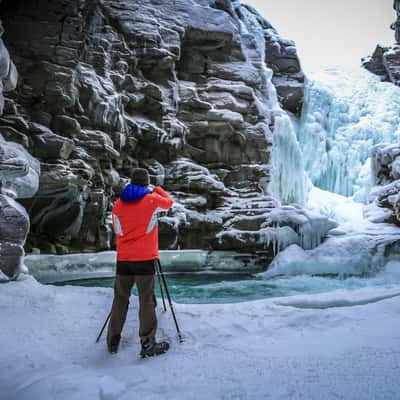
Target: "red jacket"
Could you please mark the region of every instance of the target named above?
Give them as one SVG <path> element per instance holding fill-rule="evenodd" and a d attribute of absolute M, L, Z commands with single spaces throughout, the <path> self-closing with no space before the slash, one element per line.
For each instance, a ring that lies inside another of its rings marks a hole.
<path fill-rule="evenodd" d="M 158 246 L 158 234 L 157 213 L 160 209 L 167 210 L 172 207 L 173 201 L 171 197 L 160 187 L 155 187 L 152 193 L 147 194 L 139 200 L 127 202 L 120 199 L 115 202 L 112 212 L 112 220 L 114 231 L 117 237 L 117 261 L 142 261 L 155 259 L 159 259 Z"/>

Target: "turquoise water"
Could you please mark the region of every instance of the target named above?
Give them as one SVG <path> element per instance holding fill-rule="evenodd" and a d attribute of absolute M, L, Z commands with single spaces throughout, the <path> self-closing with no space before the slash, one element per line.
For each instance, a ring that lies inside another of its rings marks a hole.
<path fill-rule="evenodd" d="M 309 294 L 327 292 L 338 289 L 354 289 L 371 286 L 381 286 L 393 284 L 400 284 L 400 276 L 394 276 L 383 273 L 370 277 L 352 277 L 342 278 L 335 276 L 314 276 L 304 275 L 279 277 L 267 279 L 261 275 L 255 275 L 239 273 L 195 273 L 165 273 L 166 278 L 171 297 L 175 302 L 188 304 L 195 303 L 207 304 L 220 303 L 232 303 L 269 298 L 295 295 L 300 294 Z M 95 278 L 62 282 L 56 285 L 73 285 L 91 287 L 113 287 L 114 278 Z M 158 281 L 156 281 L 156 296 L 160 297 Z M 137 294 L 135 287 L 132 293 Z"/>

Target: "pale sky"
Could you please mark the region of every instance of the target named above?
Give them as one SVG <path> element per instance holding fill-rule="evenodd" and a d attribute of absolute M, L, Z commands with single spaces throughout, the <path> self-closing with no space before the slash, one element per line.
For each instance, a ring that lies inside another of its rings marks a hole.
<path fill-rule="evenodd" d="M 394 43 L 394 32 L 390 28 L 390 24 L 397 18 L 393 9 L 393 0 L 241 0 L 242 4 L 248 4 L 254 7 L 284 36 L 295 41 L 299 53 L 303 68 L 306 72 L 316 68 L 332 65 L 341 65 L 347 67 L 359 67 L 361 58 L 372 53 L 378 43 L 389 45 Z"/>

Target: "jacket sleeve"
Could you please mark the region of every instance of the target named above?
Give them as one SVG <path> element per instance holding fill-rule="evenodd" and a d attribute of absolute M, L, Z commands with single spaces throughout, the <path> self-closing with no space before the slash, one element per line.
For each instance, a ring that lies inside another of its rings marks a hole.
<path fill-rule="evenodd" d="M 167 210 L 171 208 L 173 204 L 173 201 L 166 191 L 165 191 L 160 187 L 158 186 L 154 187 L 154 188 L 152 196 L 155 201 L 156 208 L 157 207 L 159 207 L 163 209 Z"/>

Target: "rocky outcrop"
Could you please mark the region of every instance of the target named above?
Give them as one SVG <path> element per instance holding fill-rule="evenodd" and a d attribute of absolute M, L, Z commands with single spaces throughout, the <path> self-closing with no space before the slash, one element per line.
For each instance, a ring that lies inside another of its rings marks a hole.
<path fill-rule="evenodd" d="M 395 31 L 395 44 L 391 46 L 383 46 L 378 44 L 374 52 L 371 56 L 362 59 L 362 65 L 371 72 L 381 77 L 383 81 L 391 82 L 400 87 L 400 0 L 393 0 L 393 8 L 396 13 L 396 20 L 391 24 L 390 28 Z"/>
<path fill-rule="evenodd" d="M 37 189 L 40 170 L 39 162 L 32 157 L 21 144 L 6 141 L 2 135 L 3 130 L 0 126 L 0 281 L 15 278 L 23 268 L 24 245 L 29 229 L 29 217 L 25 209 L 14 200 L 18 198 L 24 198 L 33 196 Z M 3 31 L 0 21 L 0 116 L 3 112 L 4 106 L 4 93 L 15 89 L 17 78 L 17 71 L 1 38 Z"/>
<path fill-rule="evenodd" d="M 30 224 L 29 217 L 26 211 L 20 204 L 15 201 L 16 198 L 23 198 L 32 197 L 38 188 L 38 179 L 40 171 L 40 165 L 21 145 L 11 142 L 6 142 L 0 133 L 0 183 L 1 187 L 0 194 L 0 270 L 6 277 L 11 279 L 16 277 L 23 269 L 24 244 L 29 230 Z"/>
<path fill-rule="evenodd" d="M 305 77 L 301 68 L 294 41 L 292 41 L 281 37 L 272 26 L 266 27 L 266 62 L 268 67 L 272 69 L 273 73 L 272 81 L 277 91 L 278 98 L 283 108 L 298 116 L 301 114 L 303 103 Z"/>
<path fill-rule="evenodd" d="M 371 156 L 371 165 L 374 186 L 371 191 L 370 196 L 372 204 L 368 206 L 365 213 L 368 218 L 375 222 L 386 221 L 400 226 L 400 146 L 386 143 L 382 143 L 373 148 Z M 400 1 L 396 0 L 392 3 L 397 15 L 397 20 L 391 25 L 391 29 L 395 30 L 395 44 L 387 47 L 378 45 L 372 55 L 362 60 L 362 65 L 371 72 L 381 77 L 383 81 L 391 82 L 400 87 Z"/>
<path fill-rule="evenodd" d="M 273 104 L 279 99 L 282 107 L 295 114 L 301 111 L 304 78 L 293 42 L 281 38 L 273 27 L 251 8 L 230 0 L 178 0 L 171 2 L 156 0 L 105 0 L 38 1 L 6 0 L 0 5 L 5 28 L 5 39 L 20 74 L 17 89 L 5 99 L 4 114 L 0 119 L 0 128 L 4 138 L 22 144 L 41 164 L 39 190 L 34 198 L 21 201 L 29 212 L 32 225 L 27 249 L 37 248 L 48 253 L 59 253 L 104 250 L 113 246 L 109 217 L 111 205 L 126 182 L 132 167 L 141 166 L 150 170 L 153 183 L 164 185 L 174 196 L 177 206 L 160 220 L 161 247 L 166 248 L 195 248 L 272 252 L 277 242 L 298 243 L 301 239 L 297 230 L 287 222 L 268 226 L 267 215 L 278 203 L 266 192 L 271 173 L 269 164 L 274 124 Z M 282 228 L 286 233 L 272 233 L 275 228 Z"/>
<path fill-rule="evenodd" d="M 400 87 L 400 45 L 399 44 L 388 47 L 378 45 L 372 55 L 372 56 L 367 57 L 362 60 L 362 64 L 366 69 L 375 74 L 381 77 L 383 81 L 391 82 L 396 85 Z"/>
<path fill-rule="evenodd" d="M 393 223 L 400 226 L 400 145 L 396 145 L 380 144 L 382 145 L 375 146 L 372 153 L 372 168 L 375 186 L 373 188 L 371 192 L 371 198 L 374 202 L 375 205 L 386 210 L 382 215 L 382 219 L 387 222 Z"/>

